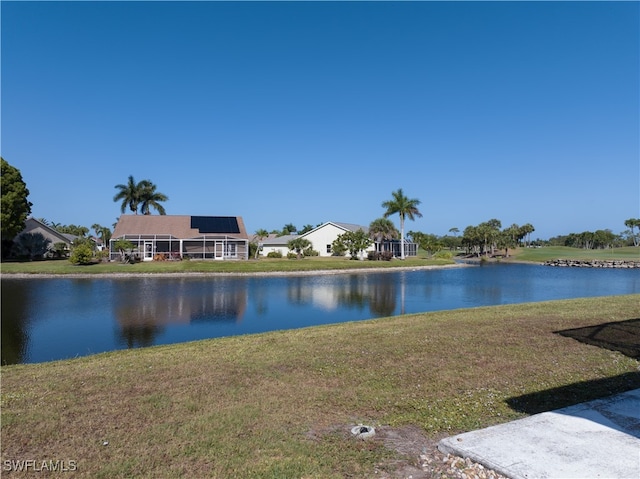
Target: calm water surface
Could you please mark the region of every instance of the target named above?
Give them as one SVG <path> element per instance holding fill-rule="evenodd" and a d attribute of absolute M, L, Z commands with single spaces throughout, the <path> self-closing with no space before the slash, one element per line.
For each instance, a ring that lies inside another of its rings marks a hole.
<path fill-rule="evenodd" d="M 113 350 L 181 342 L 216 337 L 254 333 L 373 318 L 408 313 L 571 298 L 640 293 L 640 270 L 620 269 L 560 268 L 532 265 L 513 264 L 476 266 L 449 269 L 355 274 L 350 273 L 312 276 L 273 277 L 68 279 L 2 279 L 2 364 L 41 362 L 74 357 Z"/>

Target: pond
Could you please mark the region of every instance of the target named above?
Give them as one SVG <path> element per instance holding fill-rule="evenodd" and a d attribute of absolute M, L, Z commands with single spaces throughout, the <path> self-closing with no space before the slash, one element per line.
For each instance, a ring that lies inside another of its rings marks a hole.
<path fill-rule="evenodd" d="M 483 306 L 586 297 L 640 293 L 640 269 L 560 268 L 523 264 L 490 264 L 486 265 L 443 269 L 297 276 L 151 277 L 73 279 L 69 278 L 40 278 L 18 279 L 2 277 L 2 364 L 31 363 L 63 359 L 115 350 L 212 338 L 359 320 L 402 314 Z"/>

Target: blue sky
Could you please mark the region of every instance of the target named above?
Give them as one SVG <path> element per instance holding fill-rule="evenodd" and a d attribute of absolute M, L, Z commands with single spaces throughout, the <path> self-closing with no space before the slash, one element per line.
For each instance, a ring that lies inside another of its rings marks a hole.
<path fill-rule="evenodd" d="M 605 228 L 621 233 L 626 219 L 640 216 L 639 62 L 640 13 L 638 2 L 255 2 L 1 2 L 2 157 L 20 170 L 29 190 L 33 216 L 64 224 L 112 226 L 120 214 L 120 204 L 113 202 L 114 186 L 133 174 L 136 180 L 149 179 L 170 199 L 164 204 L 168 214 L 242 215 L 249 232 L 333 221 L 367 225 L 384 214 L 381 205 L 398 188 L 419 201 L 423 217 L 407 224 L 407 229 L 440 235 L 497 217 L 503 225 L 533 223 L 538 238 Z"/>

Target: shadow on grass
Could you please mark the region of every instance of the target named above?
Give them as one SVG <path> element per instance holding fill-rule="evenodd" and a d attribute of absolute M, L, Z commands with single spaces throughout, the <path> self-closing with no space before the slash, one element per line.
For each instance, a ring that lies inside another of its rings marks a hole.
<path fill-rule="evenodd" d="M 629 357 L 636 359 L 640 359 L 640 318 L 622 321 L 606 323 L 593 326 L 557 331 L 554 333 L 567 337 L 575 339 L 583 343 L 596 346 L 610 350 L 619 352 Z"/>
<path fill-rule="evenodd" d="M 509 398 L 505 401 L 513 410 L 531 415 L 571 406 L 640 388 L 640 372 L 630 372 L 609 378 L 598 379 L 580 382 L 561 387 Z"/>
<path fill-rule="evenodd" d="M 635 389 L 640 388 L 640 372 L 629 372 L 615 377 L 591 380 L 520 396 L 510 398 L 506 400 L 507 404 L 516 411 L 532 415 L 602 398 Z M 605 323 L 593 326 L 556 331 L 555 334 L 574 339 L 583 343 L 618 352 L 635 359 L 640 359 L 640 318 L 621 321 Z"/>

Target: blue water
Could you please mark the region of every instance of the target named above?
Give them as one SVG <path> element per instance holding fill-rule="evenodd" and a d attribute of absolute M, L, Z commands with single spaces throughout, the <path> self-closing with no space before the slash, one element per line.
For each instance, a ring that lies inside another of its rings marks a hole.
<path fill-rule="evenodd" d="M 80 279 L 58 278 L 2 279 L 2 364 L 41 362 L 86 355 L 113 350 L 189 341 L 201 339 L 278 330 L 420 312 L 560 299 L 640 293 L 640 270 L 620 269 L 560 268 L 520 264 L 493 264 L 449 269 L 356 274 L 350 273 L 310 276 L 263 277 Z"/>

